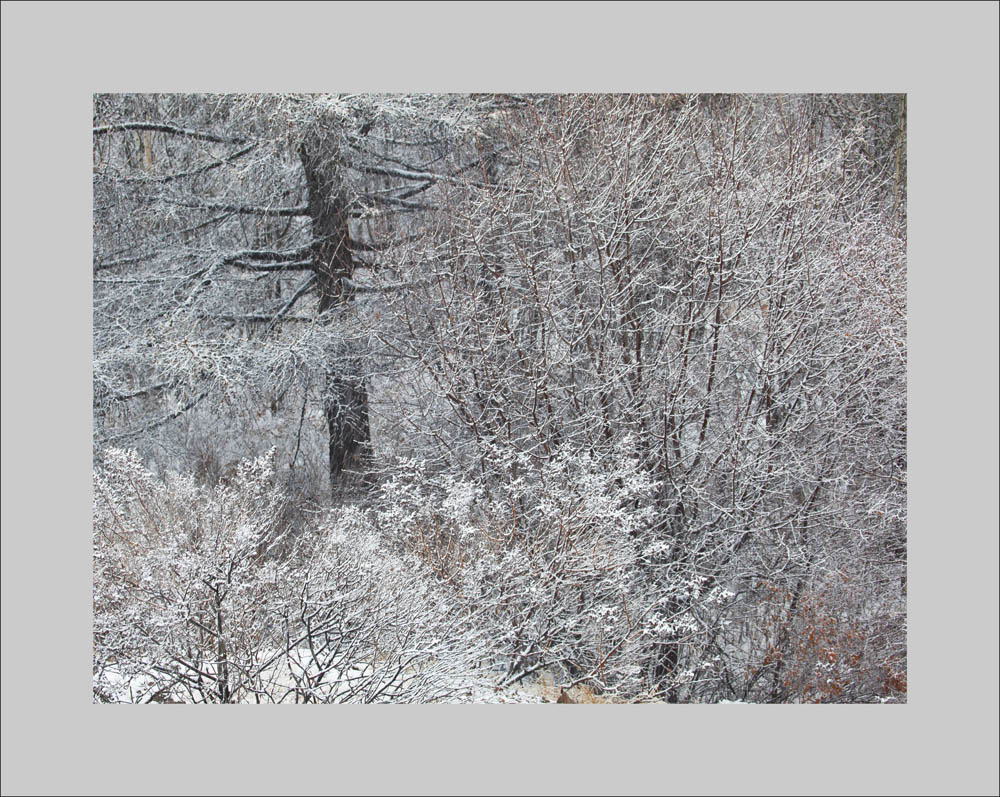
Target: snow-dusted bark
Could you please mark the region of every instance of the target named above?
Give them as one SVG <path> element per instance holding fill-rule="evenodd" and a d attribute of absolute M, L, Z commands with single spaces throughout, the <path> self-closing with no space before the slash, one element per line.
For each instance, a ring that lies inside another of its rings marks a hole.
<path fill-rule="evenodd" d="M 905 698 L 906 412 L 906 103 L 894 96 L 379 96 L 99 97 L 95 106 L 95 427 L 99 465 L 113 470 L 112 446 L 132 445 L 160 469 L 192 472 L 184 490 L 220 489 L 240 458 L 276 447 L 272 478 L 290 497 L 281 515 L 289 550 L 262 557 L 265 568 L 311 562 L 267 612 L 267 650 L 284 649 L 280 680 L 302 699 L 361 699 L 383 682 L 356 672 L 356 693 L 314 674 L 346 672 L 346 655 L 380 661 L 387 632 L 405 652 L 413 639 L 437 652 L 416 662 L 386 653 L 402 673 L 467 672 L 462 649 L 499 683 L 513 684 L 541 673 L 623 697 L 688 701 L 849 701 Z M 423 699 L 445 694 L 422 686 L 408 693 L 383 690 L 378 698 Z M 367 571 L 366 544 L 397 565 Z M 316 650 L 290 642 L 308 617 Z M 421 630 L 434 626 L 439 642 L 428 646 Z M 367 595 L 351 608 L 336 601 L 348 595 Z"/>

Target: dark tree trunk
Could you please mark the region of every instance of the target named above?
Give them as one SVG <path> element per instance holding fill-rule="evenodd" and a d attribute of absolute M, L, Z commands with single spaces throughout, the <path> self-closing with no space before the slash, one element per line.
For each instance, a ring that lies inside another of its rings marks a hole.
<path fill-rule="evenodd" d="M 676 684 L 674 683 L 679 661 L 679 643 L 675 641 L 669 641 L 657 645 L 658 654 L 653 672 L 653 683 L 658 687 L 668 683 L 665 698 L 667 703 L 677 703 L 679 698 Z"/>
<path fill-rule="evenodd" d="M 354 266 L 350 246 L 347 197 L 339 176 L 335 141 L 315 139 L 301 145 L 299 153 L 308 185 L 308 205 L 314 241 L 312 257 L 319 295 L 318 311 L 322 314 L 345 307 L 352 299 L 348 285 Z M 370 437 L 367 390 L 362 359 L 350 352 L 332 353 L 326 365 L 324 405 L 329 434 L 329 467 L 332 491 L 343 487 L 348 474 L 364 475 L 370 463 Z"/>
<path fill-rule="evenodd" d="M 338 373 L 328 369 L 325 409 L 329 433 L 329 462 L 331 481 L 335 487 L 343 481 L 346 474 L 357 474 L 363 479 L 370 465 L 370 436 L 367 401 L 367 390 L 360 372 L 359 363 L 344 362 L 333 366 L 341 369 Z"/>

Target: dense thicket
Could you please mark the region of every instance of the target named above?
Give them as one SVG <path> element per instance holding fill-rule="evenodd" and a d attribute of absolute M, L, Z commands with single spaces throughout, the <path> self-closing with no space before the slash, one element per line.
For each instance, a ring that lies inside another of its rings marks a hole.
<path fill-rule="evenodd" d="M 94 99 L 95 695 L 104 700 L 304 701 L 461 699 L 472 683 L 513 684 L 538 674 L 626 699 L 858 702 L 906 698 L 906 133 L 903 96 L 269 96 L 114 95 Z"/>

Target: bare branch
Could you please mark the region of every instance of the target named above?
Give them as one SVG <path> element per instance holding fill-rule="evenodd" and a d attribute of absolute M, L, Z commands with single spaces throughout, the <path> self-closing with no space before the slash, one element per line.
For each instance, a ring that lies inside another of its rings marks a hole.
<path fill-rule="evenodd" d="M 125 122 L 93 128 L 93 135 L 105 135 L 109 133 L 135 130 L 168 133 L 211 142 L 241 145 L 245 143 L 246 139 L 241 137 L 228 137 L 206 132 L 183 128 L 163 123 L 139 122 Z"/>

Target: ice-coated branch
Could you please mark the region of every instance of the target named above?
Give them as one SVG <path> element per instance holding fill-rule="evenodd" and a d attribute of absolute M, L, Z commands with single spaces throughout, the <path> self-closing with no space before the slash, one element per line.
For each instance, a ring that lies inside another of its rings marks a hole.
<path fill-rule="evenodd" d="M 142 122 L 123 122 L 93 128 L 93 135 L 106 135 L 110 133 L 135 130 L 140 131 L 159 132 L 212 142 L 240 145 L 245 143 L 246 139 L 242 137 L 229 137 L 201 131 L 179 127 L 164 123 Z"/>

